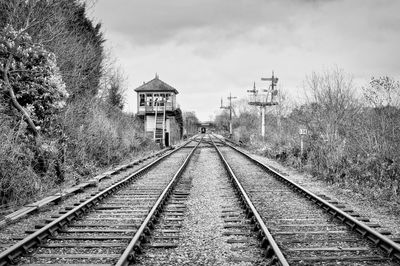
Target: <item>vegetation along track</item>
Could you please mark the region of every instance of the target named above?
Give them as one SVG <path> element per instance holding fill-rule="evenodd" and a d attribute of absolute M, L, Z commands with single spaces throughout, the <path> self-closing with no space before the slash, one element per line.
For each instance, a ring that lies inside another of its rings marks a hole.
<path fill-rule="evenodd" d="M 399 265 L 400 253 L 400 246 L 371 227 L 375 226 L 355 213 L 348 213 L 336 202 L 321 197 L 314 194 L 289 180 L 283 176 L 234 147 L 219 139 L 215 141 L 221 146 L 220 150 L 253 202 L 276 242 L 290 265 Z"/>
<path fill-rule="evenodd" d="M 31 234 L 0 254 L 0 266 L 14 263 L 27 264 L 80 264 L 84 265 L 93 264 L 110 264 L 125 265 L 131 260 L 151 227 L 168 195 L 190 159 L 201 140 L 192 139 L 177 149 L 170 152 L 124 179 L 101 192 L 68 207 L 57 216 L 51 217 L 52 221 L 37 231 Z"/>

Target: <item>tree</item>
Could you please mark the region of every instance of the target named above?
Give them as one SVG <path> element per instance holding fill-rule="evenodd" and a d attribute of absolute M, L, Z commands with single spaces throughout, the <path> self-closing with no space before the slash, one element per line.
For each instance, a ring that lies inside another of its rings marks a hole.
<path fill-rule="evenodd" d="M 232 109 L 233 117 L 232 115 L 233 128 L 233 132 L 234 138 L 238 141 L 245 143 L 249 142 L 252 138 L 258 135 L 260 130 L 260 125 L 259 108 L 249 105 L 247 99 L 243 98 L 235 101 L 232 105 Z M 220 123 L 225 123 L 225 122 L 229 123 L 229 120 L 224 122 L 223 118 L 225 117 L 221 116 L 216 120 Z"/>
<path fill-rule="evenodd" d="M 192 135 L 196 134 L 198 129 L 199 121 L 195 113 L 196 112 L 192 112 L 186 111 L 185 113 L 184 111 L 182 115 L 183 119 L 183 124 L 185 131 L 186 129 L 186 134 L 191 135 Z"/>
<path fill-rule="evenodd" d="M 352 78 L 344 73 L 343 70 L 334 69 L 323 73 L 312 73 L 310 77 L 307 78 L 307 85 L 311 95 L 309 98 L 309 102 L 312 113 L 312 121 L 309 122 L 313 124 L 311 128 L 316 126 L 322 131 L 320 132 L 327 141 L 331 143 L 337 139 L 341 130 L 343 132 L 344 127 L 350 126 L 351 117 L 358 112 L 358 105 L 357 100 L 354 95 L 355 90 L 352 83 Z"/>
<path fill-rule="evenodd" d="M 43 46 L 47 51 L 52 52 L 56 56 L 59 69 L 63 80 L 70 95 L 69 102 L 78 99 L 93 97 L 97 94 L 100 76 L 102 75 L 103 45 L 104 40 L 100 30 L 102 25 L 98 24 L 94 25 L 86 16 L 86 6 L 83 1 L 73 0 L 10 0 L 6 1 L 2 0 L 0 3 L 0 28 L 5 28 L 8 24 L 17 30 L 22 29 L 31 36 L 32 41 Z"/>
<path fill-rule="evenodd" d="M 224 131 L 229 132 L 229 123 L 230 119 L 229 111 L 227 110 L 223 110 L 220 114 L 216 115 L 214 121 L 215 124 L 217 129 L 219 130 L 223 130 Z"/>
<path fill-rule="evenodd" d="M 356 141 L 360 142 L 361 151 L 365 154 L 377 154 L 378 157 L 385 158 L 390 158 L 390 160 L 400 157 L 399 150 L 400 146 L 400 83 L 386 76 L 384 77 L 376 78 L 372 78 L 368 86 L 363 88 L 366 105 L 364 108 L 363 113 L 357 120 L 358 126 L 354 138 Z"/>
<path fill-rule="evenodd" d="M 116 69 L 112 66 L 110 66 L 109 73 L 106 73 L 103 77 L 104 81 L 103 82 L 102 94 L 105 94 L 104 101 L 112 107 L 119 108 L 117 109 L 122 110 L 124 106 L 124 97 L 123 95 L 125 90 L 124 83 L 125 79 L 120 69 Z"/>
<path fill-rule="evenodd" d="M 2 90 L 2 97 L 7 97 L 6 91 L 7 91 L 12 104 L 21 114 L 27 122 L 31 130 L 36 137 L 39 133 L 39 129 L 47 130 L 51 123 L 51 116 L 56 113 L 65 105 L 65 101 L 68 95 L 56 64 L 56 59 L 54 54 L 46 50 L 42 45 L 34 43 L 28 33 L 23 29 L 16 31 L 9 25 L 1 31 L 0 40 L 0 70 L 2 79 L 1 81 L 6 90 Z"/>
<path fill-rule="evenodd" d="M 366 99 L 368 104 L 370 104 L 376 108 L 388 106 L 400 106 L 400 82 L 393 79 L 387 76 L 376 78 L 372 77 L 369 86 L 364 87 L 364 96 Z"/>

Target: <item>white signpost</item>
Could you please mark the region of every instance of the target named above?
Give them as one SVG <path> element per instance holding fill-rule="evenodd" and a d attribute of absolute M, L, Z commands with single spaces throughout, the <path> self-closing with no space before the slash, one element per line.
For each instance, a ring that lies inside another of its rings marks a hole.
<path fill-rule="evenodd" d="M 303 156 L 304 150 L 304 136 L 308 134 L 307 129 L 303 127 L 300 127 L 299 129 L 300 139 L 301 151 L 300 155 Z"/>

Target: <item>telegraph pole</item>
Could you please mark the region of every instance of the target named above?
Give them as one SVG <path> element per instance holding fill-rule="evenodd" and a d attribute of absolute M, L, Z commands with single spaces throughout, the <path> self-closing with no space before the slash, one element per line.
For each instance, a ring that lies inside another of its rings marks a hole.
<path fill-rule="evenodd" d="M 278 80 L 278 78 L 274 76 L 274 72 L 272 70 L 272 77 L 270 78 L 261 78 L 262 81 L 271 81 L 271 83 L 268 89 L 263 89 L 264 94 L 259 95 L 257 89 L 256 91 L 255 83 L 254 81 L 253 90 L 248 90 L 247 92 L 251 93 L 250 97 L 249 104 L 250 105 L 260 106 L 261 110 L 261 134 L 264 141 L 265 137 L 265 116 L 266 106 L 270 106 L 279 104 L 272 99 L 277 95 L 277 91 L 275 88 L 277 84 Z"/>
<path fill-rule="evenodd" d="M 272 77 L 270 78 L 261 78 L 262 81 L 271 81 L 271 86 L 270 84 L 271 90 L 273 93 L 274 89 L 276 86 L 279 79 L 278 78 L 274 76 L 274 71 L 272 71 Z M 268 90 L 263 90 L 266 91 Z"/>
<path fill-rule="evenodd" d="M 220 108 L 223 109 L 229 109 L 229 115 L 230 113 L 229 120 L 229 137 L 231 138 L 233 133 L 232 122 L 232 99 L 236 99 L 238 97 L 233 97 L 230 92 L 229 98 L 228 96 L 227 98 L 229 101 L 229 106 L 223 106 L 223 101 L 221 97 L 221 104 Z"/>
<path fill-rule="evenodd" d="M 262 81 L 271 81 L 270 88 L 271 88 L 270 92 L 268 89 L 263 91 L 268 93 L 267 96 L 267 103 L 268 101 L 268 95 L 270 94 L 271 99 L 270 103 L 272 103 L 269 105 L 276 105 L 280 104 L 278 102 L 274 102 L 273 99 L 274 96 L 277 96 L 278 92 L 275 88 L 279 79 L 278 78 L 274 76 L 274 71 L 272 71 L 272 77 L 270 78 L 261 78 Z M 264 111 L 263 120 L 264 124 L 263 129 L 265 132 L 265 112 L 265 108 L 264 106 Z M 278 122 L 277 120 L 278 126 L 278 131 L 280 131 L 280 117 L 278 113 Z"/>

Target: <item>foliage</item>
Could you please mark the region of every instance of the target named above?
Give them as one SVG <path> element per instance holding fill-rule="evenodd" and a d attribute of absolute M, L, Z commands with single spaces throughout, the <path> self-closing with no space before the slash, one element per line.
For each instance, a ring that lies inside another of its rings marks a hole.
<path fill-rule="evenodd" d="M 182 137 L 182 126 L 178 121 L 177 119 L 171 119 L 170 127 L 171 141 L 170 145 L 172 145 L 177 144 Z"/>
<path fill-rule="evenodd" d="M 174 110 L 174 114 L 176 125 L 175 129 L 172 130 L 177 130 L 174 132 L 178 132 L 177 137 L 178 135 L 180 140 L 183 136 L 183 124 L 184 126 L 183 115 L 182 111 L 179 107 Z"/>
<path fill-rule="evenodd" d="M 150 145 L 147 139 L 144 138 L 141 132 L 143 126 L 139 119 L 131 115 L 123 113 L 120 109 L 114 108 L 112 113 L 109 112 L 110 108 L 107 103 L 97 99 L 77 101 L 68 106 L 63 118 L 66 134 L 69 139 L 66 154 L 66 160 L 78 168 L 83 172 L 96 165 L 107 165 L 116 163 L 130 154 L 135 153 Z"/>
<path fill-rule="evenodd" d="M 214 122 L 215 124 L 217 129 L 222 131 L 229 132 L 229 111 L 225 110 L 223 110 L 220 114 L 216 115 L 215 120 L 214 118 Z"/>
<path fill-rule="evenodd" d="M 42 190 L 42 181 L 42 177 L 35 172 L 32 166 L 35 154 L 26 144 L 23 133 L 25 129 L 23 124 L 19 123 L 14 129 L 6 120 L 0 118 L 0 204 L 21 203 L 25 203 L 26 199 L 30 198 L 37 193 Z M 50 185 L 50 181 L 43 184 L 44 185 Z"/>
<path fill-rule="evenodd" d="M 183 115 L 183 126 L 185 130 L 186 134 L 186 135 L 191 136 L 195 134 L 197 134 L 198 128 L 200 122 L 197 117 L 195 113 L 196 112 L 192 112 L 186 111 L 188 112 L 183 112 L 182 117 Z"/>
<path fill-rule="evenodd" d="M 372 77 L 369 86 L 364 87 L 364 96 L 369 104 L 376 108 L 381 108 L 387 106 L 400 106 L 400 82 L 396 81 L 389 77 L 385 76 L 377 78 Z"/>
<path fill-rule="evenodd" d="M 37 0 L 33 1 L 13 0 L 7 1 L 0 1 L 0 28 L 4 28 L 10 24 L 14 29 L 23 30 L 30 35 L 34 43 L 40 43 L 47 51 L 51 52 L 55 55 L 62 79 L 66 85 L 66 88 L 70 95 L 70 101 L 77 97 L 95 96 L 99 87 L 99 79 L 102 74 L 102 64 L 104 57 L 102 44 L 104 41 L 101 31 L 101 25 L 93 23 L 86 15 L 86 7 L 83 1 L 73 0 Z"/>
<path fill-rule="evenodd" d="M 58 69 L 55 56 L 53 53 L 47 51 L 42 45 L 33 43 L 31 37 L 26 32 L 13 30 L 12 26 L 8 25 L 1 31 L 0 38 L 0 59 L 1 69 L 7 73 L 1 73 L 2 78 L 6 74 L 19 104 L 28 111 L 29 115 L 37 126 L 39 126 L 45 131 L 51 131 L 51 121 L 58 112 L 65 106 L 65 102 L 68 95 Z M 2 91 L 1 97 L 5 98 L 9 98 L 7 91 Z M 6 65 L 10 65 L 6 71 Z"/>
<path fill-rule="evenodd" d="M 123 102 L 123 80 L 116 74 L 102 87 L 100 84 L 101 78 L 114 71 L 105 71 L 108 67 L 103 50 L 103 39 L 99 24 L 94 24 L 86 15 L 86 6 L 82 0 L 37 0 L 33 1 L 12 0 L 0 2 L 0 138 L 0 202 L 23 204 L 59 186 L 74 183 L 97 171 L 99 167 L 104 167 L 118 163 L 147 149 L 156 149 L 155 145 L 143 136 L 142 122 L 133 115 L 122 112 Z M 27 128 L 33 128 L 35 138 L 33 139 Z M 102 89 L 107 97 L 102 97 L 98 92 Z"/>
<path fill-rule="evenodd" d="M 399 185 L 400 181 L 400 89 L 399 82 L 389 77 L 372 78 L 368 86 L 363 88 L 363 97 L 357 97 L 356 88 L 352 84 L 351 76 L 338 69 L 333 69 L 322 73 L 312 73 L 306 80 L 307 89 L 309 93 L 307 102 L 288 111 L 280 112 L 272 107 L 266 114 L 266 137 L 264 142 L 260 137 L 260 119 L 259 112 L 241 106 L 241 102 L 235 103 L 235 113 L 233 117 L 234 137 L 265 156 L 273 157 L 287 164 L 309 172 L 315 176 L 335 185 L 361 193 L 366 198 L 379 200 L 400 213 Z M 223 130 L 228 131 L 229 114 L 225 111 L 216 117 L 215 123 Z M 301 155 L 300 144 L 299 126 L 308 129 L 308 134 L 303 136 L 304 150 Z"/>
<path fill-rule="evenodd" d="M 112 83 L 108 91 L 107 99 L 109 104 L 114 107 L 118 108 L 118 109 L 122 110 L 124 105 L 123 100 L 124 100 L 123 96 L 120 91 L 121 91 L 121 89 L 117 83 Z"/>
<path fill-rule="evenodd" d="M 121 110 L 123 109 L 124 105 L 124 99 L 123 95 L 125 90 L 124 86 L 124 82 L 125 78 L 124 78 L 121 70 L 119 69 L 114 69 L 111 64 L 110 66 L 110 73 L 105 73 L 103 76 L 103 87 L 102 89 L 104 94 L 104 90 L 106 94 L 105 96 L 105 100 L 110 106 L 115 107 Z"/>

